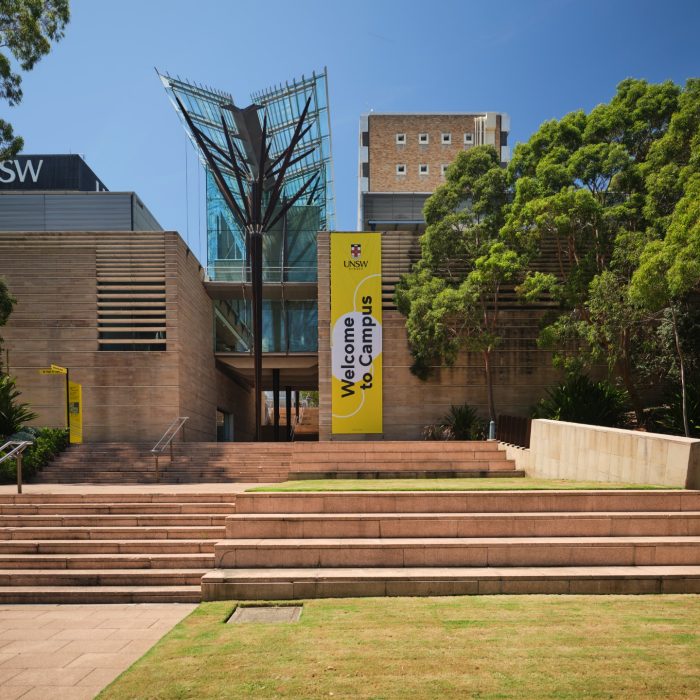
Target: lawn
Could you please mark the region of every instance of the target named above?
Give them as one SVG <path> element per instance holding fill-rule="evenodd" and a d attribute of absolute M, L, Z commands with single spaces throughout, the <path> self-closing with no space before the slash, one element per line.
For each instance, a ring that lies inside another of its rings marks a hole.
<path fill-rule="evenodd" d="M 289 481 L 272 485 L 250 488 L 248 492 L 309 492 L 332 491 L 470 491 L 491 490 L 495 491 L 508 490 L 578 490 L 601 489 L 609 490 L 626 489 L 669 489 L 674 487 L 641 484 L 562 480 L 552 480 L 528 478 L 503 477 L 505 478 L 457 478 L 413 479 L 333 479 Z"/>
<path fill-rule="evenodd" d="M 700 595 L 667 595 L 663 596 L 493 596 L 482 597 L 337 599 L 306 601 L 300 622 L 293 624 L 223 624 L 236 606 L 231 602 L 204 603 L 97 697 L 101 700 L 164 698 L 385 698 L 700 698 Z"/>

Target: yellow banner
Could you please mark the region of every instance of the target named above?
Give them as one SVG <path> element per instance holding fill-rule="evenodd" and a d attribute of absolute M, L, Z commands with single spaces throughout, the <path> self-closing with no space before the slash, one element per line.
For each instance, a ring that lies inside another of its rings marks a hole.
<path fill-rule="evenodd" d="M 70 381 L 69 384 L 69 415 L 70 437 L 70 443 L 75 444 L 79 444 L 83 442 L 83 423 L 82 400 L 82 384 Z"/>
<path fill-rule="evenodd" d="M 330 233 L 331 327 L 332 390 L 332 434 L 382 433 L 382 315 L 381 274 L 381 233 Z"/>

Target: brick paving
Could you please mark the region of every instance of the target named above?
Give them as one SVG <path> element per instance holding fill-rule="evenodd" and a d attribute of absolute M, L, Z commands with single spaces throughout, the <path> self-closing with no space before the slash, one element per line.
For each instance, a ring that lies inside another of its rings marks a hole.
<path fill-rule="evenodd" d="M 197 606 L 190 604 L 144 604 L 65 605 L 0 605 L 0 697 L 4 700 L 48 700 L 77 700 L 90 699 L 139 658 L 175 625 Z"/>

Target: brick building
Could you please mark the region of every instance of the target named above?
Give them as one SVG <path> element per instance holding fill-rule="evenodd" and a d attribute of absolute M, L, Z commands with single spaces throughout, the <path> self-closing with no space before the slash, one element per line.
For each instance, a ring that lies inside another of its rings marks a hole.
<path fill-rule="evenodd" d="M 484 144 L 494 145 L 505 165 L 510 159 L 508 140 L 511 120 L 507 114 L 494 112 L 469 113 L 440 113 L 406 114 L 372 113 L 361 116 L 360 125 L 358 206 L 358 230 L 421 230 L 423 223 L 422 208 L 426 199 L 444 180 L 445 170 L 460 151 Z"/>

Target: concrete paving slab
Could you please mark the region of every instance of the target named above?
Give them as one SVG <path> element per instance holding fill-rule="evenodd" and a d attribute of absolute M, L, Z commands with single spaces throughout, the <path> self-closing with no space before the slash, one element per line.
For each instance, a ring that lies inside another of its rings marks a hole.
<path fill-rule="evenodd" d="M 31 700 L 35 698 L 57 700 L 89 700 L 140 657 L 166 633 L 197 606 L 192 604 L 145 604 L 67 605 L 22 605 L 0 606 L 0 697 L 4 700 Z"/>

